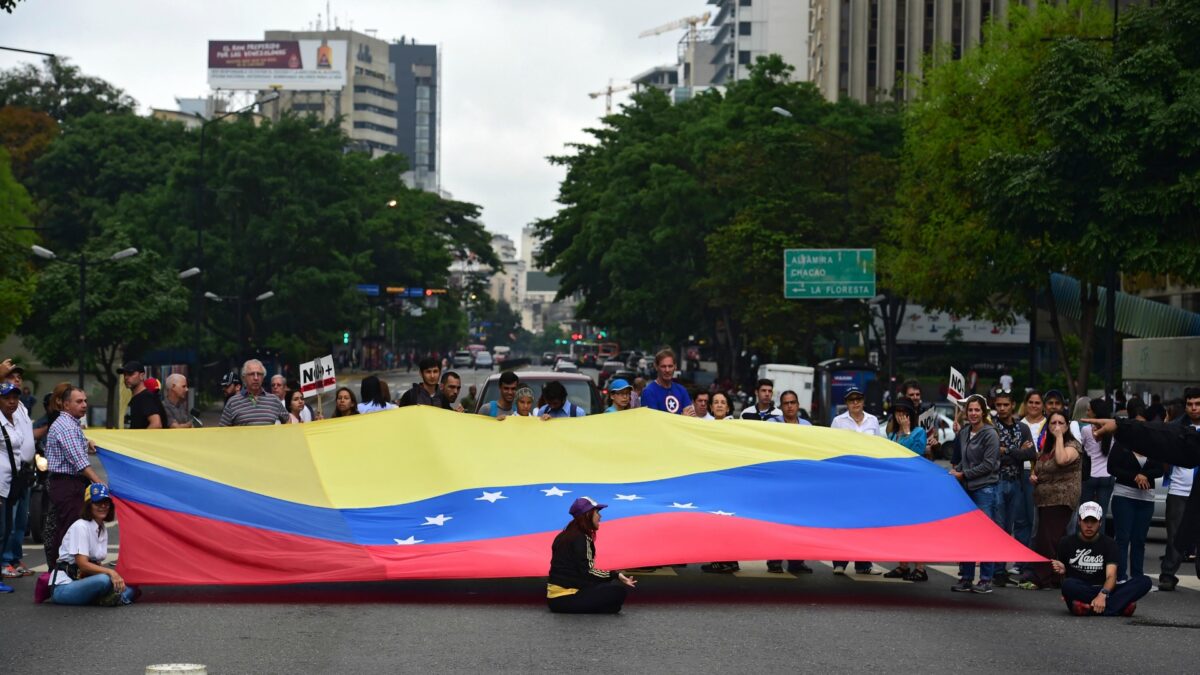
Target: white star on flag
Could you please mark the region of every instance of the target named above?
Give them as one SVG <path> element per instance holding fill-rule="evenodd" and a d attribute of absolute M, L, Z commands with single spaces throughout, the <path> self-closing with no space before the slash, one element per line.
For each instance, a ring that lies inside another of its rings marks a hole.
<path fill-rule="evenodd" d="M 672 508 L 687 509 L 694 509 L 698 507 L 689 502 L 690 503 L 681 504 L 675 501 L 671 506 Z"/>
<path fill-rule="evenodd" d="M 482 496 L 475 498 L 476 501 L 487 501 L 490 503 L 494 503 L 500 499 L 507 499 L 507 497 L 502 495 L 502 491 L 491 492 L 483 491 Z"/>
<path fill-rule="evenodd" d="M 721 510 L 716 510 L 718 511 L 714 511 L 708 512 L 715 515 L 724 516 L 731 516 L 736 514 L 733 512 L 725 512 Z"/>
<path fill-rule="evenodd" d="M 394 540 L 397 545 L 411 545 L 421 543 L 425 540 L 419 540 L 415 539 L 415 536 L 410 536 L 406 539 L 402 539 L 396 538 Z"/>
<path fill-rule="evenodd" d="M 644 498 L 635 494 L 627 495 L 617 493 L 614 500 L 621 501 L 632 501 L 641 499 L 645 499 Z"/>
<path fill-rule="evenodd" d="M 553 485 L 551 489 L 541 489 L 541 491 L 545 493 L 545 496 L 563 496 L 572 491 L 566 490 L 562 490 Z"/>
<path fill-rule="evenodd" d="M 443 526 L 445 522 L 452 519 L 452 516 L 446 516 L 440 513 L 438 516 L 432 517 L 425 517 L 425 523 L 422 525 L 432 525 Z"/>

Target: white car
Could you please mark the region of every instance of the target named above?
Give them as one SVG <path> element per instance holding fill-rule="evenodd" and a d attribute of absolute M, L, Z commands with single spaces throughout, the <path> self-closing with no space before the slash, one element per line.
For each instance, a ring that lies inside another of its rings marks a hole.
<path fill-rule="evenodd" d="M 565 359 L 558 359 L 552 369 L 556 372 L 576 373 L 579 372 L 578 366 L 572 361 Z"/>
<path fill-rule="evenodd" d="M 467 367 L 472 365 L 473 359 L 471 352 L 465 350 L 455 351 L 452 360 L 452 365 L 457 368 Z"/>
<path fill-rule="evenodd" d="M 485 368 L 490 370 L 494 364 L 494 360 L 492 354 L 487 350 L 475 352 L 473 367 L 476 369 Z"/>

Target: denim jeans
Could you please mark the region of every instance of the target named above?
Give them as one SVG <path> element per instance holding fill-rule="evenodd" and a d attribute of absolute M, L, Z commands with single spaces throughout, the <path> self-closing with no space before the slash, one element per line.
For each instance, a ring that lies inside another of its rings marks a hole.
<path fill-rule="evenodd" d="M 1007 533 L 1013 536 L 1018 509 L 1023 508 L 1024 498 L 1020 485 L 1020 477 L 1012 480 L 1001 479 L 997 485 L 995 514 L 994 521 Z M 995 565 L 995 574 L 1000 575 L 1006 574 L 1006 563 L 998 561 Z"/>
<path fill-rule="evenodd" d="M 1036 508 L 1034 500 L 1034 487 L 1030 482 L 1030 469 L 1026 468 L 1022 470 L 1022 476 L 1017 482 L 1021 492 L 1021 498 L 1016 509 L 1016 513 L 1013 523 L 1013 536 L 1020 543 L 1028 548 L 1031 547 L 1036 520 Z M 1029 563 L 1019 563 L 1018 568 L 1023 571 L 1029 569 Z"/>
<path fill-rule="evenodd" d="M 1189 497 L 1168 494 L 1165 506 L 1165 512 L 1167 536 L 1166 552 L 1160 570 L 1160 581 L 1178 581 L 1176 575 L 1184 558 L 1183 554 L 1175 548 L 1174 544 L 1181 527 L 1186 504 Z"/>
<path fill-rule="evenodd" d="M 1154 502 L 1124 497 L 1117 495 L 1112 498 L 1112 511 L 1117 549 L 1117 575 L 1118 581 L 1131 577 L 1142 577 L 1145 551 L 1145 544 L 1154 509 Z"/>
<path fill-rule="evenodd" d="M 1110 502 L 1115 484 L 1115 480 L 1112 476 L 1095 478 L 1091 476 L 1083 481 L 1080 504 L 1090 501 L 1094 501 L 1098 503 L 1106 515 L 1110 514 Z"/>
<path fill-rule="evenodd" d="M 995 484 L 972 490 L 968 490 L 967 494 L 979 509 L 985 513 L 993 522 L 997 521 L 996 507 L 997 507 L 999 487 Z M 959 577 L 968 581 L 973 581 L 975 577 L 976 562 L 961 562 L 959 570 Z M 979 567 L 980 582 L 990 582 L 993 577 L 995 563 L 989 562 L 980 562 Z"/>
<path fill-rule="evenodd" d="M 1146 576 L 1135 576 L 1126 583 L 1118 585 L 1112 592 L 1106 602 L 1104 616 L 1119 616 L 1131 602 L 1135 602 L 1150 592 L 1152 581 Z M 1062 596 L 1070 610 L 1072 601 L 1077 601 L 1090 604 L 1100 592 L 1102 586 L 1095 586 L 1075 578 L 1065 578 L 1062 583 Z"/>
<path fill-rule="evenodd" d="M 28 524 L 31 493 L 31 488 L 27 487 L 19 498 L 11 494 L 6 501 L 8 520 L 11 524 L 7 542 L 0 542 L 0 548 L 4 565 L 15 564 L 22 559 L 22 547 L 26 529 Z"/>
<path fill-rule="evenodd" d="M 112 592 L 113 586 L 111 578 L 106 574 L 96 574 L 67 584 L 55 586 L 53 592 L 52 599 L 56 604 L 80 606 L 92 604 Z M 135 592 L 133 587 L 127 585 L 121 596 L 121 604 L 132 604 Z"/>

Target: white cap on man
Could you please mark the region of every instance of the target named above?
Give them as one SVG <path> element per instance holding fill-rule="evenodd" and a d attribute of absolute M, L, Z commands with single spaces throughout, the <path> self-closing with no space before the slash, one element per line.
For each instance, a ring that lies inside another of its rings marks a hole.
<path fill-rule="evenodd" d="M 1091 501 L 1083 503 L 1079 508 L 1078 513 L 1080 519 L 1086 520 L 1090 518 L 1098 520 L 1103 519 L 1103 508 L 1096 502 Z"/>

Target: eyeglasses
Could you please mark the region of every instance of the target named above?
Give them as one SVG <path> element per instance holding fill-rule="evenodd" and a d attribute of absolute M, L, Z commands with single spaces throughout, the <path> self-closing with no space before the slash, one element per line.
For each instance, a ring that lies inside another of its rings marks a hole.
<path fill-rule="evenodd" d="M 263 377 L 265 376 L 265 372 L 249 372 L 244 374 L 245 377 Z"/>

